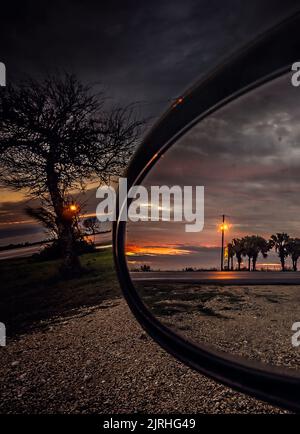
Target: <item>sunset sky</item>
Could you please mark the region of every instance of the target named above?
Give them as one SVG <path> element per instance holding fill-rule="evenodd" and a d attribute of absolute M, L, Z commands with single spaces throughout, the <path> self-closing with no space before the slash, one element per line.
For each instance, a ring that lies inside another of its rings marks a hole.
<path fill-rule="evenodd" d="M 42 77 L 49 72 L 64 71 L 76 73 L 84 83 L 93 83 L 96 91 L 103 86 L 110 98 L 109 103 L 119 102 L 124 103 L 139 102 L 142 116 L 150 116 L 154 120 L 167 108 L 171 101 L 223 59 L 270 26 L 280 21 L 298 7 L 298 1 L 286 0 L 283 4 L 280 0 L 254 1 L 247 4 L 234 0 L 221 4 L 218 0 L 156 1 L 149 3 L 125 0 L 106 4 L 90 1 L 88 6 L 78 1 L 54 2 L 44 5 L 36 0 L 22 2 L 17 6 L 6 2 L 1 11 L 1 41 L 0 60 L 6 64 L 8 82 L 13 82 L 28 75 Z M 255 140 L 251 164 L 247 160 L 253 134 L 245 129 L 239 133 L 229 121 L 224 126 L 222 118 L 227 119 L 225 111 L 223 116 L 211 118 L 196 130 L 167 156 L 170 161 L 157 175 L 162 182 L 207 185 L 210 190 L 207 196 L 206 217 L 210 223 L 195 243 L 195 236 L 184 234 L 178 238 L 176 224 L 169 230 L 162 227 L 148 228 L 143 242 L 157 246 L 157 239 L 152 235 L 157 231 L 161 242 L 173 244 L 186 255 L 187 245 L 194 251 L 217 245 L 219 236 L 215 229 L 219 216 L 223 211 L 229 214 L 236 233 L 239 225 L 252 224 L 250 220 L 245 220 L 237 207 L 241 200 L 231 200 L 225 203 L 218 176 L 222 174 L 224 188 L 234 182 L 238 173 L 251 178 L 256 177 L 257 160 L 254 156 L 254 148 L 259 146 L 266 162 L 269 149 L 269 139 L 263 144 Z M 14 192 L 0 188 L 0 245 L 29 241 L 37 241 L 44 238 L 43 230 L 23 213 L 28 200 L 23 192 Z M 86 213 L 93 213 L 96 207 L 95 190 L 90 188 L 86 197 Z M 276 168 L 284 170 L 278 162 L 267 167 L 269 180 L 276 179 Z M 254 222 L 265 226 L 255 229 L 265 233 L 270 213 L 266 213 L 266 219 Z M 235 116 L 235 127 L 245 121 L 245 110 Z M 229 190 L 240 198 L 246 193 L 236 185 Z M 272 206 L 277 197 L 271 192 L 269 198 L 262 195 L 259 203 L 266 199 Z M 219 199 L 214 209 L 209 203 L 209 197 Z M 252 207 L 251 202 L 244 200 L 243 212 Z M 285 200 L 291 205 L 289 188 Z M 273 230 L 278 217 L 272 215 Z M 218 131 L 225 136 L 223 141 L 216 135 Z M 296 227 L 296 222 L 291 222 L 291 233 Z M 248 227 L 240 226 L 240 232 L 246 232 Z M 257 123 L 264 121 L 259 118 L 256 107 Z"/>

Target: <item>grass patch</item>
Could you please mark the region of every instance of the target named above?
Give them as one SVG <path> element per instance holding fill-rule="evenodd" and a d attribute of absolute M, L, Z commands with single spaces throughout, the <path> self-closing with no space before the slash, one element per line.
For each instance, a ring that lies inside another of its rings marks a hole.
<path fill-rule="evenodd" d="M 121 295 L 114 267 L 111 248 L 100 252 L 88 254 L 81 256 L 81 262 L 86 271 L 82 276 L 64 281 L 58 273 L 59 261 L 36 262 L 29 258 L 0 261 L 1 290 L 0 307 L 0 321 L 6 324 L 8 336 L 12 336 L 36 327 L 38 322 L 50 319 L 57 316 L 67 316 L 84 307 L 97 306 L 106 300 L 115 299 Z"/>

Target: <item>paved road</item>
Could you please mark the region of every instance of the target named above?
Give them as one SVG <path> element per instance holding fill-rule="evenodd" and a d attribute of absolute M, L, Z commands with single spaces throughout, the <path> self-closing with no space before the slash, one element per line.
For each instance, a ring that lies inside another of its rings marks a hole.
<path fill-rule="evenodd" d="M 27 257 L 32 255 L 37 252 L 41 249 L 41 245 L 35 245 L 33 246 L 25 247 L 13 249 L 5 250 L 0 252 L 0 260 L 7 259 L 22 257 Z"/>
<path fill-rule="evenodd" d="M 141 282 L 164 282 L 168 283 L 179 282 L 211 284 L 226 284 L 230 285 L 239 284 L 257 285 L 276 284 L 300 284 L 300 272 L 280 272 L 276 271 L 264 272 L 223 272 L 219 271 L 197 272 L 168 271 L 170 272 L 132 272 L 131 276 L 133 280 Z"/>
<path fill-rule="evenodd" d="M 0 260 L 16 258 L 27 257 L 39 252 L 45 245 L 38 244 L 36 245 L 12 249 L 0 251 Z M 95 244 L 96 242 L 96 248 L 99 249 L 107 248 L 112 246 L 111 241 L 112 236 L 110 231 L 106 233 L 96 235 Z"/>

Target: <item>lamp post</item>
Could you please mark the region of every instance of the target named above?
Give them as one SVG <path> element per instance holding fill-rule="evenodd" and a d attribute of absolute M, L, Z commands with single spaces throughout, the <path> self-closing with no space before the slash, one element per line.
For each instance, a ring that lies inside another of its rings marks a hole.
<path fill-rule="evenodd" d="M 229 229 L 228 228 L 228 226 L 225 222 L 225 216 L 223 213 L 222 218 L 222 222 L 220 226 L 221 232 L 221 271 L 225 270 L 224 269 L 224 240 L 225 230 Z"/>

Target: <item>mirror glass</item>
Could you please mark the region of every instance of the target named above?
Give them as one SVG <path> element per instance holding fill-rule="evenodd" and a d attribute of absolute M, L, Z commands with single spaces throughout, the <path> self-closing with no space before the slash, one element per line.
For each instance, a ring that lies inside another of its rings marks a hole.
<path fill-rule="evenodd" d="M 203 343 L 226 353 L 276 366 L 298 369 L 300 364 L 300 285 L 300 222 L 300 88 L 292 87 L 290 75 L 284 75 L 250 91 L 202 120 L 167 150 L 143 180 L 142 186 L 146 188 L 136 194 L 130 207 L 126 238 L 126 257 L 132 280 L 144 303 L 160 321 L 196 343 Z M 157 202 L 157 187 L 163 187 L 164 195 L 160 194 Z"/>

